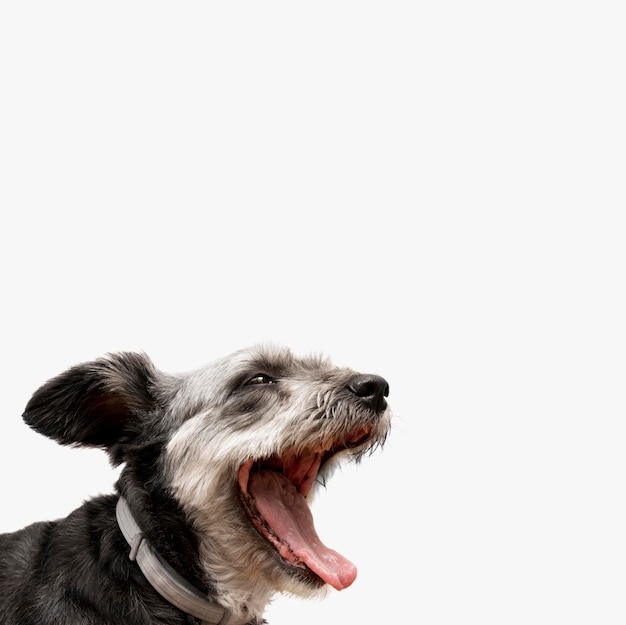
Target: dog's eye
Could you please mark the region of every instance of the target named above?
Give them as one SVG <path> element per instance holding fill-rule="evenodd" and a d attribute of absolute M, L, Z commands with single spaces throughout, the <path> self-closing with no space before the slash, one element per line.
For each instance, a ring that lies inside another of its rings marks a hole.
<path fill-rule="evenodd" d="M 263 374 L 257 374 L 249 379 L 246 383 L 246 385 L 254 385 L 271 384 L 275 383 L 274 379 L 267 375 Z"/>

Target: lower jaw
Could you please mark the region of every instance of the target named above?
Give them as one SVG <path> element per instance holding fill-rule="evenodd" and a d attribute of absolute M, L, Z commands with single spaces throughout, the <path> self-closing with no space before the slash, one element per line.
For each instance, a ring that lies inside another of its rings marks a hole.
<path fill-rule="evenodd" d="M 289 550 L 288 546 L 282 543 L 276 538 L 270 538 L 272 532 L 267 528 L 264 520 L 256 511 L 248 496 L 238 489 L 239 501 L 249 524 L 263 543 L 263 547 L 268 553 L 274 562 L 290 580 L 290 586 L 297 584 L 313 591 L 320 589 L 326 585 L 325 581 L 303 563 L 298 561 L 297 557 L 293 554 L 293 561 L 282 556 L 280 550 Z M 290 592 L 295 592 L 293 588 L 289 588 Z"/>

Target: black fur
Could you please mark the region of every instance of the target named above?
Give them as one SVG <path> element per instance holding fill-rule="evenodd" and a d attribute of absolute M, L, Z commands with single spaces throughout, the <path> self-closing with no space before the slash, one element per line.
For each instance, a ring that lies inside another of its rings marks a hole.
<path fill-rule="evenodd" d="M 158 374 L 152 363 L 145 355 L 132 353 L 121 353 L 90 363 L 76 366 L 49 381 L 36 392 L 29 402 L 23 415 L 25 422 L 35 430 L 63 444 L 99 447 L 108 450 L 112 460 L 117 465 L 126 459 L 125 449 L 144 433 L 157 406 L 157 399 L 151 392 L 155 385 Z"/>
<path fill-rule="evenodd" d="M 197 557 L 197 541 L 176 501 L 168 495 L 158 462 L 167 436 L 163 430 L 155 386 L 159 374 L 145 355 L 125 353 L 75 367 L 48 382 L 35 393 L 25 409 L 24 420 L 37 431 L 64 444 L 100 447 L 107 450 L 114 464 L 126 462 L 116 488 L 130 504 L 137 521 L 156 550 L 180 573 L 198 588 L 210 594 L 212 589 L 205 584 Z M 118 527 L 115 516 L 116 494 L 92 499 L 65 518 L 54 522 L 36 523 L 15 533 L 0 535 L 0 624 L 5 625 L 110 625 L 198 624 L 198 620 L 175 608 L 154 591 L 136 565 L 128 559 L 129 548 Z"/>

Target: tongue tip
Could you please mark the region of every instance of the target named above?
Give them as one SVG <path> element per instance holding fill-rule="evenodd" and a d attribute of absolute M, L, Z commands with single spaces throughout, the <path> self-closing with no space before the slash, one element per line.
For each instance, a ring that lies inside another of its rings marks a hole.
<path fill-rule="evenodd" d="M 357 576 L 357 568 L 353 563 L 336 554 L 341 559 L 341 566 L 325 566 L 318 560 L 309 560 L 306 565 L 310 568 L 330 586 L 339 591 L 346 589 L 354 582 Z"/>
<path fill-rule="evenodd" d="M 343 574 L 340 578 L 339 576 L 332 580 L 327 581 L 332 587 L 339 591 L 343 590 L 347 588 L 352 585 L 356 578 L 357 574 L 356 567 L 354 567 L 354 570 L 348 574 Z"/>

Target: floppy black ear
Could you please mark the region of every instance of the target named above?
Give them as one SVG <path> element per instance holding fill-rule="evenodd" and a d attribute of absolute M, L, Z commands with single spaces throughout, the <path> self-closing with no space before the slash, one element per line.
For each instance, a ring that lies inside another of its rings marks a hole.
<path fill-rule="evenodd" d="M 34 393 L 27 405 L 23 417 L 26 423 L 37 431 L 63 444 L 99 447 L 109 450 L 115 463 L 122 461 L 119 445 L 129 441 L 139 432 L 147 414 L 155 409 L 156 403 L 154 391 L 158 373 L 150 359 L 145 354 L 122 352 L 88 363 L 78 365 L 50 380 Z"/>

